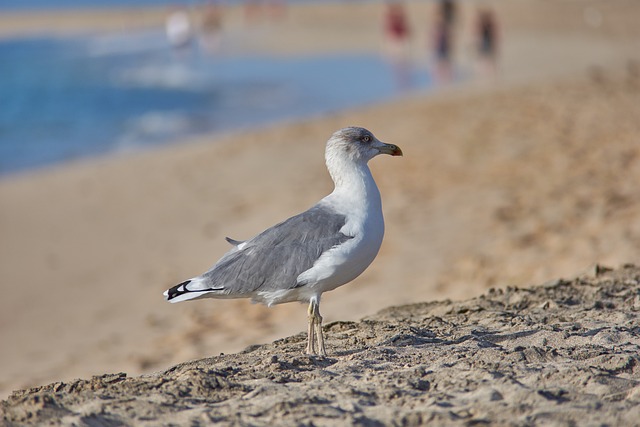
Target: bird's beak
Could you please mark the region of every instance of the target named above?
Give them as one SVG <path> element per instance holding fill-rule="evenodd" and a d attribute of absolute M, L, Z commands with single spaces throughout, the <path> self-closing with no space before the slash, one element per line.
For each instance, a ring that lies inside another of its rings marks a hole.
<path fill-rule="evenodd" d="M 388 154 L 392 156 L 403 156 L 403 153 L 401 149 L 396 145 L 383 143 L 382 147 L 378 147 L 379 152 L 382 154 Z"/>

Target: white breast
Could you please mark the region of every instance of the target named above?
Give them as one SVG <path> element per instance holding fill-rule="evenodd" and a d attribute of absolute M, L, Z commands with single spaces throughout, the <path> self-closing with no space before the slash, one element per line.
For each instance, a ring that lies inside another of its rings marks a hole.
<path fill-rule="evenodd" d="M 358 177 L 350 182 L 348 186 L 338 188 L 322 201 L 346 216 L 346 222 L 341 231 L 345 235 L 353 237 L 344 243 L 327 251 L 315 262 L 313 267 L 300 275 L 297 281 L 309 283 L 306 287 L 311 295 L 319 295 L 324 292 L 334 289 L 355 279 L 368 267 L 378 254 L 384 236 L 384 223 L 379 192 L 368 168 L 365 164 Z"/>

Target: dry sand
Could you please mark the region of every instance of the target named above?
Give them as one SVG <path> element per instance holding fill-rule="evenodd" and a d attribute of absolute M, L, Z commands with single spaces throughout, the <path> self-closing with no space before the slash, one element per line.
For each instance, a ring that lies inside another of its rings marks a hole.
<path fill-rule="evenodd" d="M 324 326 L 333 357 L 317 358 L 301 355 L 306 339 L 304 332 L 263 346 L 253 346 L 238 354 L 225 355 L 184 363 L 153 375 L 129 378 L 125 373 L 96 376 L 91 379 L 61 382 L 17 392 L 0 405 L 5 425 L 115 426 L 196 425 L 320 425 L 415 426 L 429 424 L 459 426 L 486 425 L 525 426 L 569 426 L 636 425 L 640 411 L 640 268 L 630 265 L 613 272 L 598 268 L 591 275 L 569 280 L 557 280 L 540 287 L 491 290 L 478 298 L 460 302 L 433 302 L 391 307 L 358 322 L 337 321 Z"/>
<path fill-rule="evenodd" d="M 304 330 L 306 309 L 296 303 L 268 309 L 242 301 L 206 301 L 175 305 L 166 304 L 160 295 L 168 286 L 205 270 L 228 248 L 223 237 L 246 238 L 309 206 L 332 189 L 322 159 L 325 139 L 338 127 L 355 124 L 370 128 L 383 140 L 402 146 L 405 158 L 376 158 L 371 164 L 383 197 L 388 232 L 380 255 L 370 269 L 354 283 L 323 296 L 323 314 L 326 321 L 355 321 L 388 305 L 448 298 L 469 298 L 495 286 L 531 284 L 558 277 L 568 277 L 598 261 L 614 265 L 637 261 L 640 247 L 640 78 L 637 70 L 639 29 L 633 25 L 640 12 L 638 1 L 569 2 L 525 1 L 500 8 L 505 30 L 502 75 L 507 83 L 462 87 L 431 96 L 419 95 L 364 109 L 198 141 L 144 153 L 68 165 L 0 180 L 0 287 L 0 339 L 1 343 L 0 389 L 5 397 L 14 388 L 111 372 L 148 373 L 185 360 L 239 350 L 249 344 L 266 342 Z M 292 54 L 303 48 L 280 42 L 295 33 L 316 49 L 339 49 L 331 36 L 324 45 L 318 27 L 331 21 L 340 35 L 367 26 L 344 19 L 337 5 L 289 8 L 296 20 L 266 30 L 243 46 Z M 586 7 L 597 7 L 606 17 L 597 29 L 583 22 Z M 349 5 L 371 21 L 377 29 L 378 5 Z M 349 40 L 363 49 L 377 49 L 381 38 L 375 29 L 365 41 Z M 532 48 L 534 40 L 545 48 Z M 522 84 L 536 76 L 539 81 Z"/>

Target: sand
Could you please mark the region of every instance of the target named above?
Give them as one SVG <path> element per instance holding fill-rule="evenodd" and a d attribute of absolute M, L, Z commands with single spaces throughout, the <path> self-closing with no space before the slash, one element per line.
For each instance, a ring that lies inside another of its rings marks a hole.
<path fill-rule="evenodd" d="M 376 158 L 371 165 L 382 193 L 388 231 L 380 255 L 369 270 L 353 283 L 325 295 L 322 307 L 325 321 L 356 321 L 388 306 L 447 298 L 464 299 L 479 295 L 491 287 L 522 286 L 574 275 L 598 262 L 613 265 L 637 261 L 640 247 L 640 142 L 640 130 L 639 29 L 631 24 L 640 13 L 637 1 L 565 2 L 526 1 L 500 9 L 505 31 L 500 80 L 444 89 L 437 94 L 415 94 L 376 106 L 195 141 L 147 152 L 74 163 L 0 180 L 0 339 L 3 343 L 0 388 L 4 397 L 13 389 L 111 372 L 150 373 L 190 359 L 232 352 L 300 332 L 306 328 L 306 308 L 295 303 L 268 309 L 242 301 L 207 301 L 169 306 L 160 295 L 168 286 L 206 270 L 228 247 L 223 237 L 246 238 L 314 203 L 332 189 L 322 158 L 325 140 L 336 128 L 353 124 L 369 127 L 381 139 L 403 147 L 405 158 Z M 296 54 L 305 48 L 336 50 L 338 37 L 322 39 L 319 28 L 330 21 L 336 28 L 331 34 L 356 34 L 343 49 L 379 49 L 378 5 L 351 4 L 364 20 L 346 20 L 337 5 L 289 8 L 289 21 L 259 29 L 260 37 L 246 37 L 243 49 L 267 49 L 280 54 Z M 606 17 L 599 28 L 584 23 L 586 7 L 596 7 Z"/>
<path fill-rule="evenodd" d="M 491 290 L 477 298 L 460 302 L 446 301 L 391 307 L 358 322 L 335 321 L 324 327 L 334 356 L 326 358 L 301 356 L 306 338 L 304 332 L 266 345 L 249 347 L 241 353 L 208 358 L 181 364 L 149 376 L 129 377 L 124 373 L 100 375 L 87 380 L 60 382 L 15 393 L 0 405 L 6 425 L 97 425 L 112 426 L 137 425 L 382 425 L 415 426 L 429 424 L 458 426 L 483 425 L 533 426 L 554 425 L 635 425 L 640 414 L 640 336 L 638 329 L 640 302 L 640 267 L 630 265 L 613 272 L 599 267 L 590 274 L 571 280 L 557 280 L 539 287 Z"/>

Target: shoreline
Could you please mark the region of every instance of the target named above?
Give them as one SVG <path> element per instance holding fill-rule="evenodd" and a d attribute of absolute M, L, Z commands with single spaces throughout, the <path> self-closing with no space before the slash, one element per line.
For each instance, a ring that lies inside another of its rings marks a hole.
<path fill-rule="evenodd" d="M 549 17 L 546 8 L 551 7 L 528 2 L 515 6 L 490 1 L 486 3 L 497 9 L 505 18 L 500 32 L 504 32 L 499 69 L 494 79 L 478 79 L 476 75 L 455 85 L 465 86 L 461 90 L 473 90 L 474 86 L 505 86 L 565 77 L 586 71 L 596 74 L 605 68 L 638 67 L 640 60 L 636 47 L 640 40 L 640 31 L 633 23 L 631 17 L 640 14 L 640 6 L 629 0 L 617 0 L 613 3 L 600 0 L 583 4 L 556 4 L 557 16 Z M 382 4 L 368 3 L 355 3 L 346 5 L 303 4 L 289 6 L 286 17 L 252 24 L 245 21 L 241 5 L 225 6 L 223 36 L 230 41 L 235 53 L 252 54 L 263 52 L 277 56 L 295 56 L 310 52 L 315 54 L 332 53 L 366 52 L 384 57 L 384 41 L 379 27 L 369 23 L 381 21 L 383 13 Z M 0 42 L 4 37 L 25 36 L 44 37 L 55 34 L 77 37 L 87 33 L 98 34 L 104 32 L 125 34 L 131 31 L 154 29 L 163 30 L 168 7 L 142 7 L 141 8 L 95 9 L 36 12 L 19 12 L 0 15 Z M 431 6 L 418 1 L 408 1 L 412 28 L 416 29 L 410 49 L 413 69 L 432 68 L 432 60 L 426 54 L 427 33 L 432 30 L 417 18 L 428 15 Z M 474 74 L 473 56 L 470 52 L 473 37 L 469 30 L 472 26 L 472 5 L 461 4 L 457 54 L 454 61 L 467 73 Z M 587 10 L 599 12 L 601 21 L 596 27 L 587 20 Z M 323 32 L 323 22 L 332 22 L 334 29 L 328 37 Z M 217 137 L 216 133 L 202 133 L 195 138 Z M 434 90 L 447 92 L 458 89 L 445 86 Z M 192 8 L 192 14 L 198 28 L 197 8 Z M 615 8 L 630 8 L 629 13 L 621 13 Z M 353 16 L 359 16 L 362 22 L 351 23 Z M 192 137 L 180 137 L 176 142 Z"/>
<path fill-rule="evenodd" d="M 480 79 L 476 76 L 456 84 L 463 88 L 437 87 L 429 93 L 474 90 L 474 87 L 517 86 L 527 82 L 561 78 L 587 71 L 596 74 L 602 70 L 639 66 L 640 57 L 635 47 L 640 41 L 640 30 L 630 25 L 630 17 L 636 12 L 640 15 L 640 7 L 626 0 L 618 0 L 613 3 L 601 1 L 590 2 L 589 5 L 565 4 L 556 5 L 558 16 L 569 16 L 563 20 L 548 17 L 544 6 L 529 2 L 521 3 L 520 8 L 495 2 L 488 2 L 505 16 L 502 31 L 504 35 L 499 72 L 495 79 Z M 345 52 L 364 52 L 384 56 L 383 42 L 379 27 L 368 23 L 380 21 L 383 14 L 382 4 L 357 3 L 346 5 L 307 4 L 291 6 L 287 9 L 287 16 L 278 21 L 264 21 L 255 26 L 244 21 L 242 6 L 225 6 L 225 24 L 222 31 L 237 53 L 252 54 L 263 52 L 278 56 L 296 56 L 308 51 L 316 54 Z M 130 31 L 149 29 L 162 30 L 168 9 L 164 7 L 44 12 L 21 12 L 14 14 L 0 15 L 0 37 L 20 34 L 40 37 L 55 33 L 77 37 L 86 32 L 94 34 L 105 31 L 125 34 Z M 428 15 L 430 5 L 414 1 L 407 4 L 411 12 L 412 27 L 416 28 L 411 48 L 411 56 L 414 69 L 427 69 L 431 60 L 425 54 L 426 33 L 430 31 L 417 17 Z M 473 74 L 473 58 L 469 51 L 472 40 L 471 5 L 463 4 L 461 8 L 459 47 L 455 60 L 466 73 Z M 604 14 L 598 28 L 580 19 L 588 7 Z M 322 34 L 323 22 L 332 22 L 335 33 L 327 37 Z M 218 138 L 217 133 L 202 133 L 194 138 Z M 629 7 L 633 12 L 621 13 L 614 8 Z M 351 23 L 352 16 L 361 17 L 362 22 Z M 537 25 L 544 30 L 542 34 L 534 29 Z M 180 137 L 177 143 L 192 137 Z M 424 96 L 420 89 L 416 96 Z M 313 119 L 312 115 L 301 120 Z"/>

